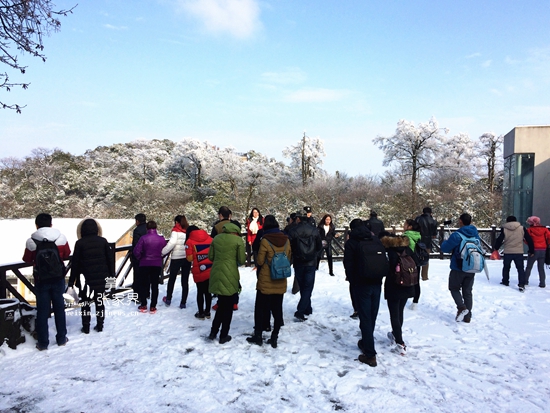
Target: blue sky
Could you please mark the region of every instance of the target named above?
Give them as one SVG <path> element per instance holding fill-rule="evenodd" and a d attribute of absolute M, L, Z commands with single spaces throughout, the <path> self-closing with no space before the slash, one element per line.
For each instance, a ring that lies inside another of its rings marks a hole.
<path fill-rule="evenodd" d="M 32 82 L 27 91 L 0 92 L 3 101 L 27 105 L 22 114 L 0 109 L 0 157 L 28 155 L 36 147 L 57 147 L 75 154 L 100 146 L 140 139 L 169 139 L 198 138 L 222 147 L 231 146 L 242 152 L 253 149 L 282 160 L 282 149 L 298 141 L 304 132 L 325 142 L 324 168 L 330 172 L 338 170 L 352 175 L 382 173 L 382 154 L 370 141 L 378 135 L 391 135 L 400 119 L 424 123 L 433 116 L 453 134 L 466 131 L 473 139 L 488 131 L 503 135 L 518 125 L 550 123 L 550 1 L 449 1 L 201 0 L 82 0 L 72 14 L 62 19 L 61 31 L 45 39 L 46 64 L 27 56 L 21 59 L 29 68 L 24 76 L 8 71 L 12 81 Z M 58 8 L 70 8 L 75 2 L 54 0 Z"/>

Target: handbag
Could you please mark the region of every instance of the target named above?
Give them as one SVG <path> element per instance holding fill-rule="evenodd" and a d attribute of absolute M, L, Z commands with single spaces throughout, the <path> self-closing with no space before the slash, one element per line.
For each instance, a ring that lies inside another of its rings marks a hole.
<path fill-rule="evenodd" d="M 499 260 L 501 258 L 500 255 L 499 251 L 498 250 L 494 250 L 496 251 L 493 251 L 490 257 L 491 260 Z"/>

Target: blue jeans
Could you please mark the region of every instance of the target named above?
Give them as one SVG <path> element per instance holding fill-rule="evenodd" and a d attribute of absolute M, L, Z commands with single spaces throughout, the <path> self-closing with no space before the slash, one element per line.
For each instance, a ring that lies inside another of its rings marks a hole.
<path fill-rule="evenodd" d="M 35 286 L 36 290 L 36 294 L 37 312 L 35 329 L 38 337 L 38 346 L 41 348 L 47 348 L 49 344 L 49 336 L 48 319 L 50 315 L 51 308 L 53 307 L 54 317 L 57 332 L 56 337 L 56 341 L 58 345 L 65 344 L 67 331 L 66 327 L 65 306 L 63 295 L 65 291 L 65 280 L 61 279 L 52 283 L 43 283 L 37 282 Z"/>
<path fill-rule="evenodd" d="M 312 314 L 311 297 L 314 286 L 315 278 L 316 266 L 295 266 L 294 268 L 295 276 L 298 282 L 300 289 L 300 299 L 297 306 L 297 312 L 301 315 L 308 315 Z"/>
<path fill-rule="evenodd" d="M 376 321 L 379 309 L 381 292 L 381 284 L 377 285 L 371 285 L 353 284 L 351 287 L 353 296 L 360 320 L 360 327 L 362 338 L 362 350 L 365 356 L 372 357 L 376 355 L 373 333 L 374 333 Z"/>
<path fill-rule="evenodd" d="M 511 264 L 513 261 L 518 273 L 518 286 L 524 286 L 526 282 L 525 275 L 523 254 L 506 254 L 505 252 L 503 259 L 502 282 L 505 284 L 509 284 Z"/>

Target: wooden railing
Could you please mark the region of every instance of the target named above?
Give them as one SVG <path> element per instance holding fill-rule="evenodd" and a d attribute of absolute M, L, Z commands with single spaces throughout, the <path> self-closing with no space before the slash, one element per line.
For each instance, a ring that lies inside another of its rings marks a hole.
<path fill-rule="evenodd" d="M 33 267 L 32 265 L 22 262 L 15 263 L 0 265 L 0 298 L 6 298 L 9 294 L 23 302 L 28 302 L 17 290 L 17 288 L 10 281 L 20 280 L 34 295 L 35 289 L 32 276 L 27 276 L 21 273 L 21 269 Z M 132 270 L 132 264 L 130 258 L 131 245 L 121 246 L 115 247 L 115 244 L 111 244 L 116 257 L 120 257 L 117 261 L 115 272 L 115 279 L 110 289 L 105 294 L 111 298 L 114 294 L 127 291 L 131 288 L 126 285 L 126 281 Z M 342 229 L 336 229 L 336 233 L 340 235 L 333 238 L 331 245 L 334 260 L 342 260 L 344 253 L 344 244 L 348 237 L 349 229 L 347 226 Z M 487 257 L 491 253 L 496 237 L 497 227 L 493 226 L 489 228 L 478 229 Z M 431 258 L 437 258 L 442 259 L 449 258 L 450 254 L 443 253 L 439 247 L 439 240 L 433 240 Z M 440 226 L 438 231 L 439 235 L 439 239 L 444 239 L 445 233 L 455 232 L 458 228 L 448 228 Z M 396 233 L 401 233 L 403 229 L 393 226 L 386 230 Z M 66 273 L 70 271 L 72 256 L 67 261 Z M 167 256 L 164 260 L 164 267 L 169 256 Z M 168 276 L 163 272 L 164 278 Z M 247 237 L 245 232 L 242 236 Z"/>

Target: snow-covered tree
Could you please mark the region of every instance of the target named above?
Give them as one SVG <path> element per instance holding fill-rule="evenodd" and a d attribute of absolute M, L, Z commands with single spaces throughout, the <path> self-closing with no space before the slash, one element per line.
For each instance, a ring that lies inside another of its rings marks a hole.
<path fill-rule="evenodd" d="M 43 52 L 43 37 L 51 32 L 59 30 L 61 25 L 59 18 L 72 12 L 72 8 L 68 10 L 54 10 L 55 6 L 51 0 L 0 0 L 0 63 L 24 74 L 27 66 L 23 66 L 18 58 L 18 53 L 25 53 L 45 61 L 46 57 Z M 8 74 L 0 72 L 0 90 L 8 91 L 15 86 L 20 86 L 25 90 L 30 83 L 15 83 L 10 80 Z M 20 114 L 22 106 L 16 104 L 8 104 L 0 101 L 0 108 L 14 109 Z"/>
<path fill-rule="evenodd" d="M 398 122 L 395 133 L 390 137 L 377 136 L 373 141 L 384 153 L 383 165 L 388 166 L 394 164 L 399 166 L 394 171 L 397 175 L 409 177 L 410 181 L 410 187 L 412 198 L 412 205 L 416 207 L 418 181 L 422 173 L 431 170 L 436 167 L 441 147 L 442 134 L 436 119 L 433 116 L 427 123 L 420 123 L 416 127 L 413 122 L 402 120 Z M 449 132 L 445 129 L 445 134 Z"/>
<path fill-rule="evenodd" d="M 323 163 L 322 157 L 326 156 L 323 143 L 319 138 L 310 138 L 304 133 L 302 138 L 296 145 L 287 147 L 283 151 L 283 156 L 291 160 L 291 167 L 292 167 L 299 171 L 303 187 L 318 174 L 322 171 L 321 167 Z"/>
<path fill-rule="evenodd" d="M 502 165 L 500 153 L 503 141 L 503 135 L 498 136 L 492 132 L 488 132 L 480 136 L 477 148 L 481 156 L 485 161 L 486 165 L 487 179 L 487 188 L 492 194 L 495 189 L 495 183 L 496 177 L 499 167 L 502 168 Z"/>

